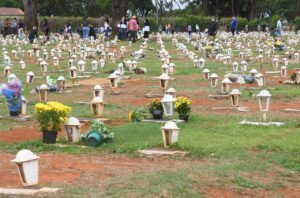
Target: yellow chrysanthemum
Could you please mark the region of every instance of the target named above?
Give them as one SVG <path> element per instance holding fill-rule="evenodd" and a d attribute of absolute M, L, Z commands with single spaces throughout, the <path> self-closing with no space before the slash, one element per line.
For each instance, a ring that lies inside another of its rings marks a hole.
<path fill-rule="evenodd" d="M 133 111 L 130 111 L 128 115 L 129 121 L 132 121 L 132 115 Z"/>

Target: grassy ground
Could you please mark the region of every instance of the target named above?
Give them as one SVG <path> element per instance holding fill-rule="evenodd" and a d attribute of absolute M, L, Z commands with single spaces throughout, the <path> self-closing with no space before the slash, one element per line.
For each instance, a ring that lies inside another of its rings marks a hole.
<path fill-rule="evenodd" d="M 299 141 L 300 143 L 299 124 L 297 119 L 289 116 L 279 118 L 287 123 L 281 128 L 271 127 L 241 126 L 237 123 L 244 119 L 259 119 L 257 113 L 244 115 L 238 114 L 222 114 L 194 111 L 188 123 L 178 124 L 181 129 L 178 143 L 172 146 L 171 149 L 178 149 L 189 152 L 187 157 L 171 160 L 185 160 L 191 162 L 188 166 L 162 171 L 137 174 L 133 174 L 120 178 L 114 178 L 94 184 L 88 184 L 80 187 L 68 185 L 63 186 L 63 196 L 68 197 L 143 197 L 204 197 L 208 189 L 215 188 L 236 192 L 241 195 L 251 189 L 258 193 L 262 191 L 271 192 L 274 197 L 282 196 L 277 190 L 285 187 L 296 186 L 299 181 L 300 159 Z M 71 154 L 99 155 L 112 154 L 125 154 L 132 157 L 137 157 L 137 150 L 142 149 L 162 146 L 161 124 L 142 122 L 138 123 L 128 123 L 112 127 L 116 137 L 112 142 L 106 143 L 97 148 L 83 147 L 75 145 L 63 147 L 56 145 L 43 145 L 40 140 L 9 144 L 4 142 L 0 142 L 0 151 L 16 153 L 18 150 L 26 148 L 38 152 L 49 152 Z M 214 92 L 209 88 L 201 86 L 204 82 L 201 77 L 201 70 L 194 69 L 186 57 L 174 51 L 172 57 L 176 65 L 178 80 L 172 83 L 179 92 L 194 93 L 196 89 L 207 93 Z M 66 96 L 59 94 L 51 94 L 51 100 L 57 100 L 73 107 L 72 115 L 79 117 L 93 117 L 85 105 L 74 104 L 73 101 L 78 99 L 88 101 L 91 97 L 90 86 L 81 86 L 70 89 L 74 92 Z M 141 66 L 147 68 L 147 76 L 140 76 L 133 74 L 127 74 L 134 78 L 142 78 L 149 81 L 151 77 L 160 75 L 161 71 L 158 59 L 156 57 L 157 44 L 152 42 L 150 46 L 156 50 L 148 52 L 146 58 L 142 60 Z M 125 106 L 111 100 L 112 96 L 108 96 L 107 104 L 105 108 L 105 116 L 112 120 L 117 119 L 126 119 L 128 111 L 135 107 L 132 103 Z M 276 86 L 272 92 L 274 101 L 299 101 L 300 90 L 294 86 Z M 42 84 L 46 81 L 42 78 L 36 80 L 34 84 L 24 86 L 23 94 L 29 99 L 28 112 L 33 115 L 33 106 L 37 101 L 37 96 L 29 93 L 36 85 Z M 211 71 L 223 74 L 230 68 L 211 60 L 205 64 Z M 0 133 L 15 127 L 21 127 L 27 123 L 17 123 L 5 120 L 0 120 Z M 105 77 L 117 65 L 110 62 L 100 74 L 92 74 L 93 77 Z M 243 90 L 242 100 L 255 100 L 250 93 L 254 94 L 259 91 Z M 28 68 L 40 76 L 39 67 L 34 64 L 27 64 Z M 6 110 L 4 98 L 0 99 L 0 114 L 5 114 Z M 25 78 L 24 72 L 18 70 L 15 64 L 15 72 L 24 82 Z M 190 88 L 184 84 L 186 80 L 179 78 L 185 75 L 193 84 Z M 63 75 L 67 76 L 66 59 L 60 62 L 64 70 Z M 167 42 L 166 46 L 167 50 L 175 50 L 171 43 Z M 266 69 L 271 70 L 271 64 L 265 64 Z M 147 85 L 144 89 L 153 89 L 153 85 Z M 190 79 L 194 74 L 199 75 L 197 79 Z M 249 69 L 256 68 L 257 64 L 253 63 Z M 61 138 L 58 143 L 66 143 L 65 139 Z M 14 46 L 7 46 L 9 52 Z M 2 78 L 0 82 L 4 83 L 7 79 Z M 276 115 L 272 115 L 272 119 L 277 119 Z M 298 64 L 291 64 L 292 69 Z M 56 70 L 50 66 L 49 71 Z M 137 43 L 133 49 L 138 49 Z M 199 51 L 199 57 L 204 56 Z M 56 77 L 62 74 L 52 74 Z"/>

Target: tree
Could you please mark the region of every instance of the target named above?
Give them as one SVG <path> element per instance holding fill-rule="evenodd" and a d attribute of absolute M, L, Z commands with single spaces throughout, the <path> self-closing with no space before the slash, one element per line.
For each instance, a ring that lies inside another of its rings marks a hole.
<path fill-rule="evenodd" d="M 0 7 L 15 7 L 22 8 L 22 2 L 18 0 L 6 0 L 2 1 L 0 0 Z"/>
<path fill-rule="evenodd" d="M 132 0 L 130 4 L 129 5 L 129 10 L 133 13 L 134 13 L 138 16 L 143 17 L 147 17 L 149 13 L 150 12 L 154 10 L 155 10 L 155 8 L 152 2 L 152 0 L 142 0 L 144 1 L 136 0 Z"/>
<path fill-rule="evenodd" d="M 128 8 L 129 3 L 133 0 L 112 0 L 112 21 L 113 29 L 115 29 L 119 20 L 121 19 L 121 17 L 126 15 Z"/>
<path fill-rule="evenodd" d="M 37 13 L 37 0 L 23 0 L 24 12 L 25 13 L 24 18 L 25 29 L 30 30 L 31 30 L 33 26 L 38 26 Z"/>

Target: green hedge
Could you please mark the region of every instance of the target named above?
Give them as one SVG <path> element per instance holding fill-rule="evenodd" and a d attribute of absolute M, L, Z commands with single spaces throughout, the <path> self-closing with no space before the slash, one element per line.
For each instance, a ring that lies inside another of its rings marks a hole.
<path fill-rule="evenodd" d="M 70 22 L 72 27 L 73 32 L 74 31 L 78 30 L 76 29 L 82 26 L 81 25 L 83 21 L 83 17 L 40 17 L 39 20 L 39 25 L 40 29 L 44 29 L 43 28 L 44 19 L 47 18 L 49 22 L 50 26 L 50 31 L 55 32 L 56 32 L 60 29 L 65 27 L 63 26 L 69 22 Z M 104 22 L 104 18 L 89 18 L 89 21 L 92 26 L 97 27 L 103 26 Z"/>
<path fill-rule="evenodd" d="M 299 30 L 300 28 L 300 17 L 296 17 L 294 21 L 296 28 L 296 30 Z"/>

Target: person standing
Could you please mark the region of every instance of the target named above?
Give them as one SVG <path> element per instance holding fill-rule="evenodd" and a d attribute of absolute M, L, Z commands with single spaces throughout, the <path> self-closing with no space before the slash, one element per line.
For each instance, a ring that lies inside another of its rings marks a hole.
<path fill-rule="evenodd" d="M 22 20 L 20 18 L 18 25 L 18 36 L 21 41 L 24 37 L 24 24 Z"/>
<path fill-rule="evenodd" d="M 67 32 L 72 38 L 72 28 L 70 20 L 67 24 Z"/>
<path fill-rule="evenodd" d="M 23 19 L 20 19 L 18 25 L 18 36 L 20 40 L 23 40 L 24 36 L 24 24 L 22 20 Z"/>
<path fill-rule="evenodd" d="M 213 18 L 212 16 L 211 21 L 208 28 L 208 35 L 214 38 L 216 36 L 217 32 L 217 23 L 214 17 Z"/>
<path fill-rule="evenodd" d="M 198 24 L 197 25 L 196 23 L 195 28 L 198 35 L 200 33 L 200 29 Z"/>
<path fill-rule="evenodd" d="M 44 30 L 46 41 L 49 41 L 49 36 L 50 28 L 49 23 L 47 19 L 45 19 L 44 22 Z"/>
<path fill-rule="evenodd" d="M 188 25 L 188 32 L 189 36 L 191 36 L 192 30 L 192 25 Z"/>
<path fill-rule="evenodd" d="M 235 34 L 237 26 L 237 19 L 233 16 L 230 24 L 232 35 L 233 36 L 235 36 Z"/>
<path fill-rule="evenodd" d="M 90 28 L 89 27 L 88 17 L 86 16 L 85 16 L 83 21 L 83 25 L 82 29 L 83 39 L 88 39 L 89 35 Z"/>
<path fill-rule="evenodd" d="M 33 27 L 29 34 L 28 38 L 31 44 L 32 44 L 35 38 L 38 38 L 37 30 L 36 26 L 33 26 Z"/>
<path fill-rule="evenodd" d="M 8 35 L 9 34 L 9 30 L 10 24 L 9 18 L 6 18 L 3 23 L 3 35 L 5 38 L 7 34 Z"/>
<path fill-rule="evenodd" d="M 245 27 L 245 33 L 248 33 L 249 32 L 249 28 L 248 23 Z"/>
<path fill-rule="evenodd" d="M 145 39 L 149 38 L 150 26 L 150 24 L 148 19 L 146 19 L 144 25 L 143 29 L 144 35 L 144 39 Z"/>
<path fill-rule="evenodd" d="M 276 26 L 278 36 L 281 36 L 282 32 L 282 26 L 281 19 L 278 19 Z"/>
<path fill-rule="evenodd" d="M 136 38 L 138 29 L 138 25 L 136 19 L 135 15 L 134 17 L 133 15 L 131 19 L 128 23 L 127 26 L 128 26 L 129 34 L 130 35 L 129 40 L 133 42 L 134 43 L 136 42 Z"/>
<path fill-rule="evenodd" d="M 118 23 L 119 33 L 119 39 L 123 41 L 126 39 L 127 26 L 127 22 L 124 16 L 121 18 L 119 25 Z"/>
<path fill-rule="evenodd" d="M 109 18 L 106 18 L 104 25 L 104 34 L 106 39 L 108 39 L 110 30 L 111 30 L 111 27 L 109 25 Z"/>
<path fill-rule="evenodd" d="M 11 22 L 12 34 L 17 34 L 18 24 L 17 20 L 18 19 L 14 18 L 13 19 Z"/>

